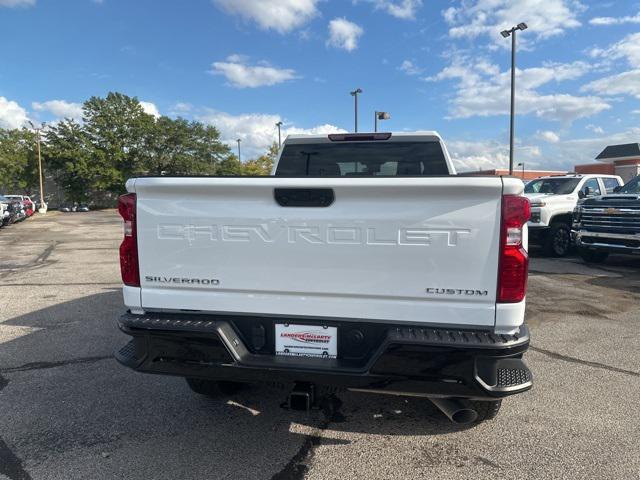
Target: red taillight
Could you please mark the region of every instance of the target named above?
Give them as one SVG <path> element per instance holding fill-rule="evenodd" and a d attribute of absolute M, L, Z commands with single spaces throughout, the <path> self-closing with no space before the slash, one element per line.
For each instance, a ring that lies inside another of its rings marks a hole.
<path fill-rule="evenodd" d="M 504 195 L 502 199 L 501 248 L 499 265 L 497 303 L 517 303 L 523 300 L 526 294 L 528 271 L 528 254 L 522 243 L 523 227 L 530 217 L 530 205 L 527 198 L 515 195 Z"/>
<path fill-rule="evenodd" d="M 119 197 L 119 201 L 118 210 L 124 221 L 124 238 L 120 247 L 120 261 L 122 280 L 125 285 L 139 287 L 140 283 L 138 258 L 137 239 L 136 214 L 136 193 L 129 193 Z"/>

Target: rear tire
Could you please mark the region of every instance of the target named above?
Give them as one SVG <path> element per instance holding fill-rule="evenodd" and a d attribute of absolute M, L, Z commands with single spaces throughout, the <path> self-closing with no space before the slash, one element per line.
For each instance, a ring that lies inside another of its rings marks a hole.
<path fill-rule="evenodd" d="M 603 263 L 607 258 L 610 252 L 599 250 L 593 250 L 585 248 L 580 248 L 579 253 L 583 260 L 588 263 Z"/>
<path fill-rule="evenodd" d="M 198 394 L 214 398 L 217 397 L 232 395 L 236 393 L 242 389 L 243 384 L 237 382 L 223 381 L 218 381 L 195 378 L 186 378 L 186 381 L 190 389 L 194 392 Z"/>
<path fill-rule="evenodd" d="M 477 412 L 478 416 L 475 423 L 479 423 L 485 421 L 494 419 L 498 414 L 501 407 L 502 400 L 495 400 L 493 401 L 471 401 L 472 405 L 473 405 Z"/>
<path fill-rule="evenodd" d="M 564 257 L 569 253 L 571 246 L 571 232 L 570 227 L 565 223 L 557 222 L 552 224 L 548 232 L 547 233 L 544 245 L 544 250 L 547 255 L 557 257 Z"/>

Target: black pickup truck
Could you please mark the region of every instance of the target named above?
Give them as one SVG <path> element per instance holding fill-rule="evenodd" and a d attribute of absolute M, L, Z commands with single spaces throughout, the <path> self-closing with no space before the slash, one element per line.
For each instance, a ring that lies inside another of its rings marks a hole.
<path fill-rule="evenodd" d="M 574 211 L 573 219 L 572 234 L 580 254 L 585 261 L 597 263 L 605 261 L 610 253 L 617 253 L 636 254 L 640 253 L 640 175 L 623 186 L 615 189 L 613 194 L 595 197 L 583 200 L 579 203 Z"/>

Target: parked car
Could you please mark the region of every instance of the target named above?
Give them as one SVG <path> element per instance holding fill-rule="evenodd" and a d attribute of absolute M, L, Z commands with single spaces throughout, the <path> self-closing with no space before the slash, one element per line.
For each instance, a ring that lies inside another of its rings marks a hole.
<path fill-rule="evenodd" d="M 457 176 L 441 137 L 434 132 L 415 133 L 341 134 L 287 137 L 271 177 L 155 177 L 130 179 L 118 204 L 126 231 L 120 250 L 124 300 L 128 310 L 119 320 L 119 327 L 133 339 L 115 355 L 121 363 L 138 371 L 186 377 L 189 387 L 198 394 L 213 395 L 244 383 L 263 382 L 289 387 L 288 406 L 304 409 L 321 404 L 326 394 L 341 389 L 429 398 L 453 422 L 466 423 L 491 419 L 497 414 L 502 398 L 529 390 L 533 378 L 522 357 L 530 342 L 524 319 L 528 258 L 525 226 L 529 216 L 529 202 L 523 195 L 523 184 L 518 178 Z"/>
<path fill-rule="evenodd" d="M 36 212 L 36 206 L 34 202 L 27 196 L 23 196 L 23 201 L 25 205 L 27 216 L 30 217 Z"/>
<path fill-rule="evenodd" d="M 12 200 L 21 202 L 23 208 L 27 218 L 31 216 L 35 213 L 36 208 L 34 203 L 29 196 L 23 195 L 5 195 L 5 197 Z"/>
<path fill-rule="evenodd" d="M 15 199 L 11 199 L 6 197 L 7 196 L 0 195 L 0 202 L 3 206 L 3 212 L 2 225 L 5 226 L 15 223 L 21 220 L 26 216 L 24 213 L 21 202 Z"/>
<path fill-rule="evenodd" d="M 622 186 L 623 182 L 619 176 L 612 175 L 570 174 L 564 175 L 542 177 L 531 181 L 525 186 L 525 194 L 531 203 L 531 218 L 528 223 L 530 243 L 542 246 L 545 254 L 560 257 L 568 254 L 572 245 L 571 236 L 572 215 L 579 199 L 598 196 L 604 193 L 612 193 L 616 187 Z"/>
<path fill-rule="evenodd" d="M 80 204 L 74 203 L 72 204 L 65 204 L 61 205 L 58 209 L 59 211 L 68 213 L 71 212 L 86 212 L 90 211 L 90 210 L 89 206 L 85 204 Z"/>
<path fill-rule="evenodd" d="M 16 222 L 19 222 L 24 220 L 27 218 L 26 207 L 25 203 L 21 200 L 16 198 L 10 199 L 13 204 L 14 204 L 16 212 Z"/>
<path fill-rule="evenodd" d="M 585 261 L 597 263 L 605 261 L 609 253 L 640 254 L 640 175 L 610 194 L 586 199 L 578 203 L 574 212 L 572 233 L 581 256 Z"/>
<path fill-rule="evenodd" d="M 1 195 L 0 196 L 0 228 L 9 224 L 10 217 L 11 215 L 9 209 L 9 199 Z"/>

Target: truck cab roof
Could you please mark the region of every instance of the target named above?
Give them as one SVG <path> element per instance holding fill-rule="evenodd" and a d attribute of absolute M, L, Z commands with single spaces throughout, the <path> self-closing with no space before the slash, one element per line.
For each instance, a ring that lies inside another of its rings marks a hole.
<path fill-rule="evenodd" d="M 455 175 L 455 169 L 440 135 L 434 131 L 393 133 L 389 132 L 341 133 L 317 135 L 291 135 L 287 137 L 272 171 L 274 176 L 422 176 Z"/>
<path fill-rule="evenodd" d="M 550 175 L 538 177 L 530 181 L 545 179 L 570 178 L 599 178 L 597 177 L 604 178 L 619 178 L 619 175 L 605 174 L 588 174 L 572 173 L 567 174 L 559 175 Z"/>
<path fill-rule="evenodd" d="M 360 132 L 356 133 L 346 132 L 339 132 L 328 134 L 291 134 L 286 137 L 284 144 L 322 143 L 328 143 L 334 141 L 374 141 L 378 140 L 373 136 L 378 136 L 378 139 L 384 141 L 441 141 L 442 139 L 438 132 L 434 131 L 417 131 L 413 132 Z M 335 140 L 341 137 L 345 137 L 347 139 Z"/>

